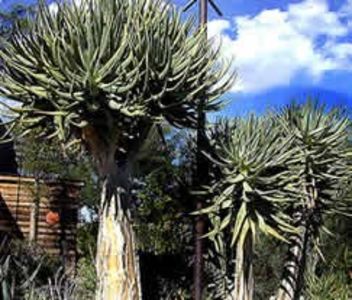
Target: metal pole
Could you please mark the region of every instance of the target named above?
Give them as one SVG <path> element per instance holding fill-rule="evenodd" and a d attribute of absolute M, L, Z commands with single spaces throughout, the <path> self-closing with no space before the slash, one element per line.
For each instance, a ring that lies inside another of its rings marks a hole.
<path fill-rule="evenodd" d="M 206 220 L 204 215 L 198 215 L 195 221 L 195 254 L 193 270 L 194 274 L 194 300 L 200 300 L 203 298 L 204 280 L 204 258 L 205 242 L 203 238 L 206 231 Z M 204 181 L 208 172 L 207 163 L 202 153 L 205 148 L 207 143 L 205 130 L 206 124 L 206 115 L 204 112 L 205 99 L 203 98 L 199 104 L 198 113 L 197 138 L 197 165 L 195 183 L 196 181 L 196 186 L 201 186 Z M 199 0 L 199 27 L 201 28 L 207 25 L 208 15 L 208 0 Z M 198 196 L 196 203 L 196 209 L 199 210 L 203 208 L 203 199 Z"/>
<path fill-rule="evenodd" d="M 199 0 L 199 26 L 201 27 L 207 24 L 208 18 L 208 0 Z"/>
<path fill-rule="evenodd" d="M 206 232 L 206 216 L 200 215 L 195 218 L 195 254 L 193 268 L 193 280 L 194 284 L 193 291 L 193 300 L 203 300 L 204 278 L 204 258 L 205 242 L 203 237 Z M 203 97 L 200 102 L 198 107 L 197 142 L 197 151 L 196 155 L 197 163 L 197 167 L 193 181 L 194 187 L 199 187 L 207 182 L 208 174 L 209 171 L 206 159 L 202 153 L 206 148 L 208 143 L 206 133 L 206 116 L 204 109 L 206 99 Z M 199 28 L 205 27 L 206 32 L 205 33 L 207 37 L 208 7 L 208 1 L 218 15 L 222 16 L 221 12 L 213 0 L 198 0 L 199 4 Z M 204 199 L 197 195 L 195 204 L 197 211 L 203 208 Z M 197 0 L 190 0 L 184 9 L 187 10 L 195 4 Z"/>

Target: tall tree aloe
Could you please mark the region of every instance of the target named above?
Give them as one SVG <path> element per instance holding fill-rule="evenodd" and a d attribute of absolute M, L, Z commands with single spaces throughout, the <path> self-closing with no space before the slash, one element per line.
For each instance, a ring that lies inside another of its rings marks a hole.
<path fill-rule="evenodd" d="M 137 259 L 134 248 L 134 237 L 130 214 L 129 179 L 134 158 L 153 125 L 163 120 L 178 126 L 193 127 L 197 118 L 197 107 L 202 96 L 206 99 L 204 110 L 217 108 L 216 100 L 231 83 L 231 77 L 218 83 L 228 72 L 219 62 L 217 51 L 213 51 L 206 39 L 204 31 L 195 29 L 191 20 L 182 21 L 178 12 L 160 0 L 86 0 L 78 4 L 63 2 L 54 13 L 46 4 L 41 4 L 34 21 L 26 32 L 17 32 L 1 50 L 0 94 L 4 97 L 14 100 L 20 104 L 7 107 L 15 114 L 9 127 L 10 131 L 17 127 L 23 128 L 25 134 L 36 128 L 49 137 L 57 136 L 70 147 L 75 142 L 87 147 L 95 161 L 104 183 L 102 188 L 100 226 L 98 239 L 97 270 L 99 279 L 96 299 L 137 299 L 141 297 Z"/>
<path fill-rule="evenodd" d="M 291 196 L 293 201 L 289 211 L 294 218 L 295 226 L 299 229 L 299 233 L 291 235 L 289 252 L 283 273 L 283 277 L 277 299 L 281 300 L 298 299 L 302 293 L 304 274 L 308 258 L 308 252 L 312 253 L 318 245 L 316 242 L 320 232 L 324 225 L 324 216 L 328 214 L 345 214 L 350 213 L 351 198 L 345 196 L 346 187 L 349 183 L 351 168 L 351 148 L 349 139 L 350 131 L 350 120 L 337 110 L 325 112 L 323 107 L 319 107 L 310 101 L 304 105 L 292 105 L 283 111 L 280 117 L 283 134 L 287 137 L 291 137 L 293 154 L 289 166 L 289 171 L 291 183 Z"/>
<path fill-rule="evenodd" d="M 207 192 L 214 196 L 212 205 L 204 209 L 203 213 L 208 213 L 212 222 L 213 230 L 207 234 L 217 243 L 218 247 L 222 247 L 222 238 L 219 234 L 228 227 L 232 233 L 232 244 L 236 249 L 236 261 L 235 284 L 233 299 L 250 300 L 253 296 L 254 281 L 253 276 L 253 254 L 256 237 L 259 231 L 285 241 L 283 233 L 295 231 L 289 224 L 289 217 L 284 214 L 284 207 L 288 207 L 287 192 L 287 163 L 291 156 L 288 146 L 291 138 L 286 138 L 281 135 L 278 125 L 272 118 L 257 118 L 253 116 L 245 120 L 239 119 L 232 123 L 225 123 L 221 126 L 216 126 L 213 132 L 215 153 L 212 158 L 219 167 L 222 173 L 209 188 Z"/>

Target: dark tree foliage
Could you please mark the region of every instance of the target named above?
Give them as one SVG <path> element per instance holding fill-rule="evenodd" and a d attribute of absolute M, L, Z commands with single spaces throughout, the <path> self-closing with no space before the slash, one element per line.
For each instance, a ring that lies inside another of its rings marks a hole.
<path fill-rule="evenodd" d="M 16 156 L 15 154 L 13 142 L 6 142 L 8 143 L 4 143 L 0 144 L 0 174 L 9 175 L 15 175 L 18 173 L 17 168 Z M 2 136 L 7 133 L 6 132 L 6 128 L 2 125 L 1 124 L 1 119 L 0 121 L 0 136 Z"/>
<path fill-rule="evenodd" d="M 0 10 L 0 48 L 4 40 L 9 39 L 18 27 L 25 28 L 28 24 L 28 17 L 32 14 L 34 10 L 34 6 L 18 4 L 13 6 L 8 10 Z M 18 174 L 17 163 L 15 157 L 15 153 L 13 147 L 14 146 L 12 142 L 5 143 L 0 143 L 0 174 Z M 0 125 L 0 136 L 7 138 L 6 133 L 7 131 L 5 127 Z M 0 124 L 2 123 L 0 120 Z"/>
<path fill-rule="evenodd" d="M 12 34 L 16 31 L 17 28 L 26 28 L 28 25 L 28 18 L 33 14 L 35 10 L 35 6 L 29 5 L 18 4 L 13 6 L 8 10 L 0 10 L 0 39 L 6 39 L 10 38 Z"/>

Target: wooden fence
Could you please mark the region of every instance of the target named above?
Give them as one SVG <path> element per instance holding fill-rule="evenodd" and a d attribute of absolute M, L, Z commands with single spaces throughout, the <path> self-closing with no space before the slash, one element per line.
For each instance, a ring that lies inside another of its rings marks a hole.
<path fill-rule="evenodd" d="M 46 250 L 49 254 L 61 257 L 66 265 L 71 265 L 75 263 L 76 259 L 76 238 L 78 218 L 79 196 L 82 183 L 70 181 L 37 181 L 32 178 L 27 177 L 7 176 L 0 176 L 0 236 L 5 234 L 14 237 L 36 242 L 41 247 Z"/>

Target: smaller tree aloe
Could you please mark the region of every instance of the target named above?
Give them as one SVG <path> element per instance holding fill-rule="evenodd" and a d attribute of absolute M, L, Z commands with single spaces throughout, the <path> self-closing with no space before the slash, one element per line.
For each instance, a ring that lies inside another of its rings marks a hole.
<path fill-rule="evenodd" d="M 202 211 L 209 214 L 214 229 L 207 234 L 221 246 L 222 241 L 218 234 L 230 227 L 232 235 L 232 245 L 236 247 L 236 267 L 234 299 L 248 300 L 253 298 L 253 276 L 252 263 L 255 240 L 258 231 L 284 241 L 284 232 L 294 232 L 294 228 L 289 225 L 289 217 L 284 214 L 283 207 L 288 205 L 286 186 L 288 182 L 287 164 L 292 154 L 289 150 L 290 139 L 282 136 L 277 122 L 271 118 L 259 118 L 252 116 L 247 119 L 237 119 L 233 123 L 225 122 L 220 126 L 216 126 L 212 133 L 213 137 L 215 153 L 212 158 L 221 171 L 220 179 L 218 174 L 214 184 L 208 188 L 207 192 L 213 195 L 213 203 Z"/>
<path fill-rule="evenodd" d="M 291 181 L 291 194 L 293 201 L 289 212 L 294 218 L 295 227 L 299 228 L 299 233 L 290 236 L 290 247 L 283 274 L 283 278 L 277 299 L 284 300 L 295 299 L 301 295 L 305 268 L 308 257 L 308 250 L 317 245 L 316 239 L 324 225 L 324 216 L 328 214 L 346 214 L 350 212 L 351 199 L 344 194 L 349 183 L 351 167 L 351 147 L 349 139 L 350 129 L 350 120 L 337 110 L 325 112 L 323 107 L 319 107 L 311 101 L 304 105 L 298 105 L 294 104 L 287 108 L 281 113 L 280 119 L 283 135 L 292 138 L 293 155 L 289 165 L 289 170 Z"/>

